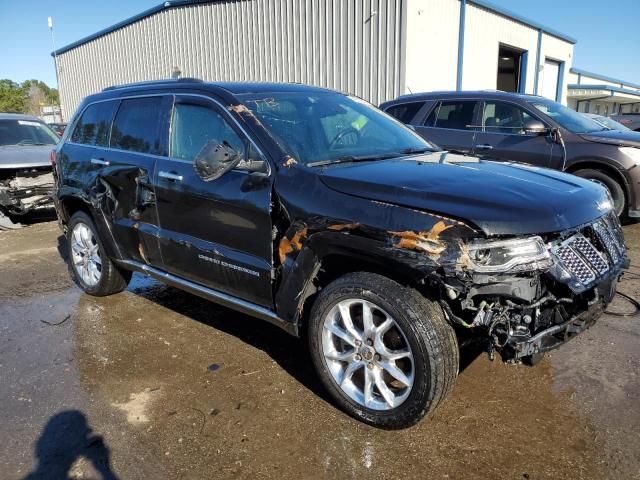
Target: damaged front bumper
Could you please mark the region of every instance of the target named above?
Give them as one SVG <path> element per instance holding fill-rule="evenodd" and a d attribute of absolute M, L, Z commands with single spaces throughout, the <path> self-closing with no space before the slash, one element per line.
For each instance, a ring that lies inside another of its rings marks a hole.
<path fill-rule="evenodd" d="M 607 214 L 586 225 L 545 238 L 550 263 L 545 268 L 523 272 L 493 274 L 472 272 L 469 276 L 456 278 L 463 284 L 451 282 L 444 289 L 448 300 L 440 301 L 449 320 L 468 331 L 474 336 L 486 339 L 487 350 L 491 358 L 495 349 L 507 361 L 515 361 L 557 348 L 588 328 L 600 317 L 615 295 L 617 282 L 629 262 L 620 224 L 614 214 Z"/>
<path fill-rule="evenodd" d="M 54 186 L 54 178 L 50 167 L 45 169 L 32 169 L 5 171 L 0 171 L 0 210 L 11 215 L 22 215 L 38 209 L 53 207 L 52 195 Z"/>

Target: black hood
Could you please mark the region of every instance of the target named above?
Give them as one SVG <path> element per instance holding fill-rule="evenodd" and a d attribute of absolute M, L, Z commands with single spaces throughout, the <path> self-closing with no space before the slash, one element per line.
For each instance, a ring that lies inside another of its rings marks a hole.
<path fill-rule="evenodd" d="M 419 209 L 470 222 L 480 228 L 488 235 L 512 235 L 537 234 L 562 231 L 591 221 L 604 213 L 608 200 L 604 189 L 596 184 L 578 177 L 547 169 L 482 160 L 472 157 L 438 152 L 431 154 L 370 162 L 327 167 L 321 175 L 322 181 L 331 189 L 355 196 Z"/>
<path fill-rule="evenodd" d="M 621 146 L 627 146 L 640 147 L 640 132 L 630 131 L 604 130 L 603 131 L 586 134 L 582 134 L 581 137 L 589 141 L 616 145 Z"/>

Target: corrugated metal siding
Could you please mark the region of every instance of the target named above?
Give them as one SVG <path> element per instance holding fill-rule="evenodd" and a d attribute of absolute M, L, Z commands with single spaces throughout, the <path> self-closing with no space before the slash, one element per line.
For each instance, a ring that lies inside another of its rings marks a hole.
<path fill-rule="evenodd" d="M 401 83 L 402 16 L 404 0 L 236 0 L 170 8 L 72 49 L 58 56 L 60 89 L 63 114 L 68 120 L 83 97 L 110 85 L 165 78 L 170 76 L 174 66 L 180 67 L 183 76 L 192 76 L 211 81 L 263 81 L 298 82 L 328 87 L 357 95 L 375 104 L 398 96 L 403 90 Z"/>

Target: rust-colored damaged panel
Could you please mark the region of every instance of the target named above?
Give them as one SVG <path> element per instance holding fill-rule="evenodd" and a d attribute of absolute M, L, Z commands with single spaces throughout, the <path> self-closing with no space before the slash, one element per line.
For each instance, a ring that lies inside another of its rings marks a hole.
<path fill-rule="evenodd" d="M 253 112 L 246 106 L 242 104 L 239 104 L 235 105 L 231 105 L 229 106 L 229 110 L 239 114 L 241 113 L 245 113 L 250 115 L 253 116 Z"/>
<path fill-rule="evenodd" d="M 439 255 L 446 249 L 446 245 L 439 237 L 441 233 L 454 226 L 446 224 L 442 219 L 434 225 L 429 231 L 425 232 L 404 231 L 402 232 L 389 232 L 392 236 L 400 238 L 394 247 L 422 251 L 432 255 Z"/>
<path fill-rule="evenodd" d="M 305 228 L 295 233 L 291 239 L 287 238 L 286 236 L 282 238 L 279 244 L 279 253 L 280 263 L 284 264 L 287 255 L 293 252 L 299 252 L 302 248 L 302 243 L 307 236 L 308 231 L 306 227 Z"/>
<path fill-rule="evenodd" d="M 337 231 L 352 230 L 356 229 L 361 225 L 358 223 L 350 223 L 346 224 L 333 224 L 326 227 L 330 230 Z"/>
<path fill-rule="evenodd" d="M 284 164 L 283 162 L 282 166 L 288 168 L 298 163 L 296 159 L 293 157 L 289 155 L 285 158 Z"/>

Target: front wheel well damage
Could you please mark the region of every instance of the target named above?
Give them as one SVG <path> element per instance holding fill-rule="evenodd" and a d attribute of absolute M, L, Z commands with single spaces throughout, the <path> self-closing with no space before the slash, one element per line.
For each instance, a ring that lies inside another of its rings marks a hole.
<path fill-rule="evenodd" d="M 393 280 L 403 286 L 419 290 L 424 294 L 424 285 L 419 275 L 414 275 L 406 269 L 392 262 L 384 265 L 371 259 L 360 258 L 344 254 L 329 254 L 316 262 L 313 277 L 309 279 L 308 287 L 303 290 L 299 299 L 297 320 L 299 333 L 302 337 L 306 332 L 309 313 L 320 291 L 336 280 L 350 273 L 363 272 L 378 274 Z"/>

